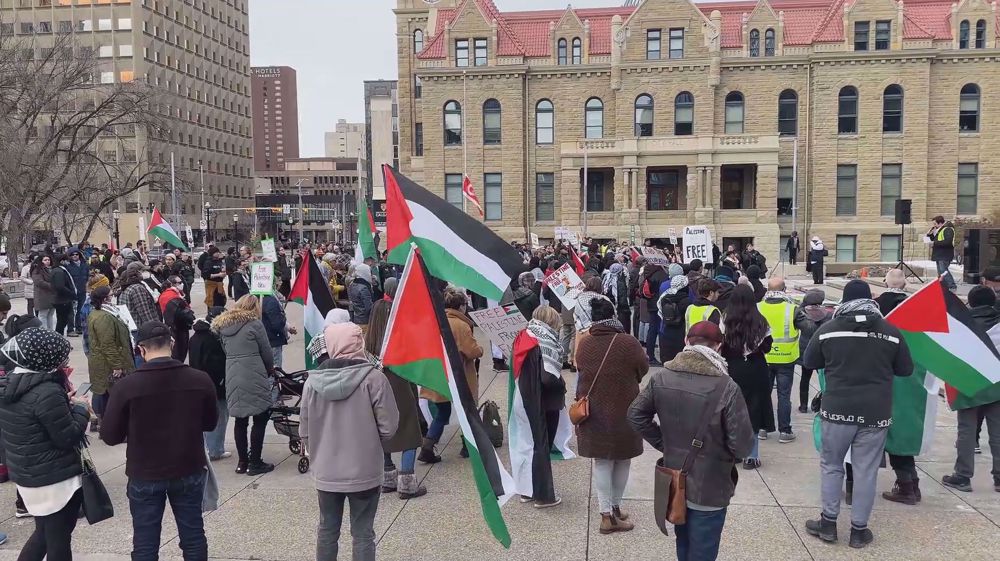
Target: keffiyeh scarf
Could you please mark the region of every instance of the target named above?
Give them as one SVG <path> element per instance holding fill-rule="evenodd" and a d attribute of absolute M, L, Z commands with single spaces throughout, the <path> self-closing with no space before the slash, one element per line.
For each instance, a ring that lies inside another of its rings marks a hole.
<path fill-rule="evenodd" d="M 543 360 L 545 370 L 555 376 L 560 376 L 562 365 L 562 349 L 555 331 L 547 324 L 538 320 L 532 319 L 528 324 L 526 330 L 538 341 Z"/>
<path fill-rule="evenodd" d="M 612 294 L 614 302 L 618 302 L 618 292 L 619 278 L 622 274 L 624 269 L 620 263 L 613 263 L 610 267 L 604 274 L 603 281 L 603 288 L 604 294 Z"/>
<path fill-rule="evenodd" d="M 714 365 L 723 375 L 728 375 L 728 365 L 726 359 L 717 352 L 709 347 L 701 345 L 686 345 L 683 350 L 695 352 L 701 355 Z"/>
<path fill-rule="evenodd" d="M 837 317 L 860 313 L 871 314 L 883 317 L 879 307 L 876 301 L 871 299 L 858 299 L 841 304 L 834 313 L 834 317 Z"/>

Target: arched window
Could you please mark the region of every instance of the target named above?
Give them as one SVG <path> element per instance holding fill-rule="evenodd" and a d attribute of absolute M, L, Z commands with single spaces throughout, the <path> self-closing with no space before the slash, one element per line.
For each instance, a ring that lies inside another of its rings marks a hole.
<path fill-rule="evenodd" d="M 856 134 L 858 130 L 858 92 L 856 88 L 852 86 L 845 86 L 840 90 L 838 100 L 838 134 Z"/>
<path fill-rule="evenodd" d="M 653 135 L 654 109 L 654 102 L 652 97 L 647 94 L 642 94 L 636 98 L 635 105 L 634 128 L 636 137 L 648 137 Z"/>
<path fill-rule="evenodd" d="M 725 134 L 742 134 L 744 131 L 744 96 L 738 91 L 733 91 L 728 94 L 725 99 Z"/>
<path fill-rule="evenodd" d="M 552 144 L 554 141 L 554 107 L 551 101 L 544 99 L 536 103 L 536 144 Z"/>
<path fill-rule="evenodd" d="M 758 29 L 752 29 L 749 34 L 749 57 L 760 57 L 760 34 Z"/>
<path fill-rule="evenodd" d="M 413 45 L 414 53 L 418 54 L 423 51 L 424 45 L 424 35 L 422 29 L 416 29 L 413 33 Z"/>
<path fill-rule="evenodd" d="M 446 146 L 462 145 L 463 124 L 462 107 L 457 101 L 451 100 L 444 105 L 444 142 Z"/>
<path fill-rule="evenodd" d="M 898 85 L 893 84 L 889 86 L 884 90 L 883 99 L 883 132 L 897 133 L 901 133 L 903 129 L 903 89 Z"/>
<path fill-rule="evenodd" d="M 694 99 L 691 93 L 685 91 L 680 93 L 675 97 L 674 118 L 674 134 L 680 136 L 693 135 L 694 109 Z"/>
<path fill-rule="evenodd" d="M 788 89 L 781 92 L 779 96 L 778 119 L 778 124 L 779 134 L 783 136 L 793 136 L 797 135 L 797 95 L 794 90 Z"/>
<path fill-rule="evenodd" d="M 985 48 L 986 32 L 987 28 L 986 21 L 987 20 L 981 19 L 976 22 L 975 48 L 980 49 Z"/>
<path fill-rule="evenodd" d="M 582 42 L 580 38 L 574 38 L 572 42 L 572 64 L 577 65 L 582 64 Z"/>
<path fill-rule="evenodd" d="M 558 40 L 557 47 L 557 65 L 567 65 L 567 43 L 566 39 L 562 38 Z"/>
<path fill-rule="evenodd" d="M 961 20 L 959 28 L 959 49 L 969 49 L 970 29 L 970 24 L 968 20 Z"/>
<path fill-rule="evenodd" d="M 603 138 L 603 126 L 604 108 L 602 100 L 598 98 L 591 98 L 586 102 L 585 109 L 585 137 L 589 139 L 598 139 Z"/>
<path fill-rule="evenodd" d="M 764 52 L 765 56 L 775 56 L 775 47 L 776 43 L 775 38 L 775 33 L 774 29 L 770 28 L 765 31 L 765 43 Z"/>
<path fill-rule="evenodd" d="M 979 132 L 980 97 L 980 88 L 975 84 L 967 84 L 961 88 L 960 101 L 959 126 L 961 132 Z"/>
<path fill-rule="evenodd" d="M 483 141 L 485 145 L 497 145 L 501 144 L 501 105 L 499 101 L 495 99 L 488 99 L 483 106 Z"/>

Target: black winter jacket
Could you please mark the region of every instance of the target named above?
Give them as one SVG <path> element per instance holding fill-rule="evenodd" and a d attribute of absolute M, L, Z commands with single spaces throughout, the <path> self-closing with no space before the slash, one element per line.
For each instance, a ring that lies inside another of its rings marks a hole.
<path fill-rule="evenodd" d="M 86 288 L 85 286 L 76 287 L 68 271 L 64 268 L 60 266 L 55 266 L 50 270 L 51 274 L 51 283 L 56 292 L 54 303 L 58 305 L 71 303 L 75 301 L 77 296 L 77 290 L 85 292 Z"/>
<path fill-rule="evenodd" d="M 79 450 L 85 443 L 85 433 L 90 415 L 84 407 L 71 404 L 67 395 L 64 375 L 60 370 L 52 373 L 12 372 L 0 379 L 0 429 L 10 477 L 16 484 L 26 487 L 41 487 L 57 483 L 81 474 L 82 470 Z"/>
<path fill-rule="evenodd" d="M 817 330 L 807 348 L 802 367 L 815 370 L 825 369 L 826 387 L 822 401 L 821 418 L 830 422 L 871 427 L 889 427 L 892 423 L 892 390 L 894 376 L 904 377 L 912 374 L 914 366 L 909 350 L 899 330 L 877 314 L 860 312 L 835 317 Z"/>
<path fill-rule="evenodd" d="M 219 400 L 226 399 L 225 377 L 226 355 L 216 334 L 212 332 L 209 323 L 199 319 L 194 324 L 194 335 L 190 338 L 189 361 L 191 367 L 207 373 L 212 380 Z"/>
<path fill-rule="evenodd" d="M 932 238 L 932 253 L 931 258 L 935 261 L 946 261 L 951 262 L 955 256 L 955 228 L 952 222 L 948 221 L 941 227 L 940 231 L 943 231 L 943 239 L 939 240 L 936 233 Z"/>

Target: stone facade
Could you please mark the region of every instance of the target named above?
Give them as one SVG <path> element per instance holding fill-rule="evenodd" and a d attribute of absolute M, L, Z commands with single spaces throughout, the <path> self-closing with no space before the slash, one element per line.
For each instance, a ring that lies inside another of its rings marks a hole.
<path fill-rule="evenodd" d="M 418 0 L 397 0 L 401 171 L 445 197 L 446 175 L 468 173 L 481 200 L 498 201 L 496 191 L 486 194 L 485 174 L 502 173 L 500 199 L 486 223 L 505 238 L 523 240 L 532 232 L 550 239 L 556 226 L 566 226 L 598 239 L 664 238 L 690 224 L 709 224 L 719 245 L 753 240 L 764 252 L 776 257 L 784 236 L 797 229 L 804 239 L 817 234 L 842 261 L 894 260 L 901 230 L 890 211 L 892 198 L 883 199 L 883 165 L 901 166 L 901 198 L 912 199 L 914 224 L 903 229 L 907 259 L 925 259 L 925 248 L 918 240 L 933 215 L 982 217 L 1000 208 L 999 163 L 986 152 L 1000 140 L 1000 115 L 989 99 L 1000 85 L 994 4 L 971 0 L 953 6 L 930 0 L 901 4 L 886 0 L 833 1 L 809 7 L 829 10 L 824 15 L 803 19 L 800 3 L 762 0 L 755 5 L 697 6 L 685 0 L 647 0 L 638 6 L 557 12 L 502 14 L 490 0 L 442 0 L 432 6 Z M 980 88 L 977 132 L 959 129 L 960 92 L 968 83 Z M 446 145 L 443 109 L 450 100 L 463 104 L 462 145 Z M 846 85 L 857 89 L 857 132 L 839 132 L 841 91 Z M 903 91 L 902 132 L 883 132 L 883 109 L 893 107 L 885 95 L 894 84 Z M 675 98 L 684 91 L 694 99 L 693 135 L 675 135 Z M 494 98 L 502 106 L 500 143 L 484 145 L 484 103 Z M 554 142 L 539 142 L 535 110 L 544 99 L 554 106 Z M 652 135 L 636 136 L 636 100 L 644 93 L 653 99 Z M 551 174 L 554 180 L 554 214 L 551 220 L 538 208 L 538 174 Z M 959 214 L 959 164 L 975 164 L 975 197 L 966 197 Z M 582 171 L 585 165 L 604 184 L 583 213 Z M 585 105 L 594 97 L 603 103 L 602 130 L 587 133 Z M 779 136 L 779 96 L 794 94 L 794 122 Z M 660 60 L 647 60 L 647 31 L 661 29 Z M 855 51 L 856 21 L 869 21 L 868 52 Z M 669 59 L 669 29 L 684 29 L 682 55 Z M 734 108 L 727 128 L 727 97 L 738 92 L 743 98 L 742 131 Z M 785 199 L 779 201 L 779 175 L 789 178 L 797 171 L 794 212 L 786 182 Z M 651 185 L 663 172 L 670 180 L 668 211 L 655 202 L 664 191 Z M 583 46 L 578 65 L 570 51 L 560 65 L 560 38 L 570 47 L 577 37 Z M 487 64 L 474 65 L 474 38 L 487 38 Z M 469 67 L 457 67 L 456 40 L 469 39 Z M 973 22 L 967 45 L 958 43 L 960 21 Z M 987 29 L 979 44 L 975 26 L 982 19 Z M 412 38 L 418 29 L 424 37 L 418 53 Z M 417 123 L 422 130 L 422 151 L 415 146 Z M 838 166 L 843 176 L 838 211 Z M 759 32 L 756 53 L 750 39 Z M 850 171 L 856 176 L 852 198 Z M 941 22 L 927 19 L 940 12 Z"/>

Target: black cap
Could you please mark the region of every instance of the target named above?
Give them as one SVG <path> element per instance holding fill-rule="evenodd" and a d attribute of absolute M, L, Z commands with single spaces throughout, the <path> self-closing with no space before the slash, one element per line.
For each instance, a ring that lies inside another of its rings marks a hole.
<path fill-rule="evenodd" d="M 136 340 L 137 345 L 148 340 L 161 337 L 170 337 L 171 333 L 169 327 L 161 321 L 148 321 L 140 326 L 137 331 Z"/>
<path fill-rule="evenodd" d="M 855 279 L 848 282 L 843 289 L 843 293 L 842 302 L 845 302 L 862 299 L 872 299 L 872 294 L 870 286 L 867 282 L 860 279 Z"/>

